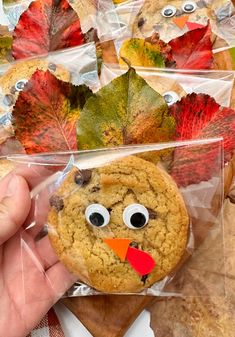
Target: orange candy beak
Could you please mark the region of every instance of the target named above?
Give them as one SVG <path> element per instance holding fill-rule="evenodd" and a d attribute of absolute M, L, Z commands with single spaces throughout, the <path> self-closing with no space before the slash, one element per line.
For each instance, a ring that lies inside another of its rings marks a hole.
<path fill-rule="evenodd" d="M 129 239 L 104 239 L 103 241 L 112 249 L 121 260 L 121 261 L 125 261 L 128 249 L 131 242 L 131 240 Z"/>
<path fill-rule="evenodd" d="M 189 18 L 189 16 L 187 15 L 184 16 L 176 17 L 173 19 L 173 21 L 177 27 L 181 28 L 180 29 L 184 28 L 184 27 L 186 24 Z"/>

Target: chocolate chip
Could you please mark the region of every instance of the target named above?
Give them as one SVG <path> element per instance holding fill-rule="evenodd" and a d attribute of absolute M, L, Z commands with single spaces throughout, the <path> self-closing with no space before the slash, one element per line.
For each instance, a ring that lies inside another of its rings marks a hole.
<path fill-rule="evenodd" d="M 77 173 L 76 171 L 74 178 L 74 182 L 78 185 L 82 185 L 83 181 L 82 175 L 80 171 L 78 171 Z"/>
<path fill-rule="evenodd" d="M 58 212 L 62 210 L 63 210 L 64 206 L 64 203 L 62 198 L 58 196 L 54 195 L 50 198 L 50 206 L 55 208 Z"/>
<path fill-rule="evenodd" d="M 10 94 L 8 94 L 4 96 L 3 100 L 3 104 L 7 106 L 12 106 L 15 102 L 14 96 Z"/>
<path fill-rule="evenodd" d="M 142 27 L 145 23 L 146 20 L 142 17 L 138 20 L 138 28 Z"/>
<path fill-rule="evenodd" d="M 80 185 L 84 185 L 88 184 L 88 183 L 90 180 L 92 175 L 92 171 L 90 170 L 81 170 L 83 171 L 78 171 L 75 175 L 74 180 L 76 184 Z"/>
<path fill-rule="evenodd" d="M 133 240 L 130 244 L 130 247 L 137 248 L 138 250 L 138 243 L 134 241 Z"/>
<path fill-rule="evenodd" d="M 87 184 L 90 180 L 92 176 L 92 171 L 90 170 L 82 170 L 81 172 L 83 180 L 83 184 Z"/>
<path fill-rule="evenodd" d="M 149 213 L 149 219 L 156 219 L 157 218 L 157 214 L 154 210 L 147 208 L 147 209 Z"/>
<path fill-rule="evenodd" d="M 17 91 L 14 85 L 13 88 L 12 86 L 10 90 L 11 94 L 13 94 L 14 95 Z"/>
<path fill-rule="evenodd" d="M 141 279 L 141 281 L 145 284 L 148 277 L 148 273 L 147 275 L 143 275 Z"/>
<path fill-rule="evenodd" d="M 96 186 L 92 187 L 93 188 L 89 191 L 92 193 L 94 193 L 100 191 L 100 187 L 99 186 Z"/>
<path fill-rule="evenodd" d="M 53 71 L 54 73 L 56 71 L 57 67 L 54 63 L 50 63 L 48 66 L 49 70 Z"/>

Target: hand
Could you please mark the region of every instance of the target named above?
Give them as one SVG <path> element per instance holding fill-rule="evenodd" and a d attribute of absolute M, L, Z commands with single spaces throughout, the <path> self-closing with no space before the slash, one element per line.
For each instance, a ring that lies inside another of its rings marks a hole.
<path fill-rule="evenodd" d="M 0 181 L 0 291 L 1 295 L 0 300 L 0 336 L 9 337 L 25 337 L 37 324 L 50 308 L 59 298 L 76 280 L 75 276 L 70 274 L 58 260 L 51 247 L 47 236 L 35 242 L 35 231 L 26 231 L 22 226 L 29 215 L 32 207 L 29 188 L 36 184 L 41 175 L 33 173 L 28 169 L 24 171 L 20 170 L 10 174 Z"/>

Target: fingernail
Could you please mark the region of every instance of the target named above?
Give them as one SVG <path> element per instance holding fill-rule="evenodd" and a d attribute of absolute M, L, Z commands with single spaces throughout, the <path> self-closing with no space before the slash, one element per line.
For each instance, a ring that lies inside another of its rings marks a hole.
<path fill-rule="evenodd" d="M 18 177 L 15 175 L 13 175 L 7 187 L 6 193 L 6 197 L 11 197 L 16 193 L 18 186 Z"/>

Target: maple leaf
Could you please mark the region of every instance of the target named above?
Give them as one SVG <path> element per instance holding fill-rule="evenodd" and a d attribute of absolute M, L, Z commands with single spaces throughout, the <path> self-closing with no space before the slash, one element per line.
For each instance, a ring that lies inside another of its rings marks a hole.
<path fill-rule="evenodd" d="M 161 51 L 161 44 L 157 43 L 152 44 L 152 43 L 143 39 L 137 38 L 131 38 L 124 41 L 121 47 L 120 52 L 120 64 L 127 64 L 131 66 L 155 67 L 161 68 L 165 67 L 165 60 L 163 55 Z"/>
<path fill-rule="evenodd" d="M 38 0 L 32 2 L 27 10 L 22 14 L 14 31 L 13 36 L 13 43 L 12 54 L 15 59 L 19 59 L 41 54 L 45 54 L 49 52 L 69 47 L 77 46 L 84 43 L 84 38 L 82 33 L 79 19 L 76 13 L 66 0 Z"/>
<path fill-rule="evenodd" d="M 223 137 L 224 141 L 224 148 L 225 162 L 231 159 L 232 153 L 235 148 L 235 112 L 233 109 L 220 106 L 213 98 L 208 95 L 202 94 L 197 94 L 193 93 L 188 95 L 170 107 L 170 112 L 176 121 L 176 140 L 197 139 Z M 193 183 L 197 183 L 204 180 L 209 180 L 220 166 L 218 162 L 218 144 L 210 144 L 208 145 L 198 146 L 190 148 L 178 149 L 175 152 L 172 173 L 179 185 L 186 186 Z"/>
<path fill-rule="evenodd" d="M 84 85 L 78 86 L 59 80 L 49 71 L 43 71 L 37 70 L 33 75 L 20 94 L 15 105 L 13 112 L 13 119 L 16 137 L 23 145 L 27 153 L 47 152 L 73 150 L 77 150 L 76 137 L 76 123 L 86 99 L 90 97 L 92 93 L 89 88 Z"/>
<path fill-rule="evenodd" d="M 143 78 L 137 75 L 134 69 L 130 68 L 128 72 L 114 80 L 103 88 L 87 101 L 81 113 L 77 129 L 78 145 L 79 149 L 90 149 L 102 147 L 107 147 L 130 144 L 150 143 L 167 141 L 173 138 L 175 131 L 175 125 L 174 118 L 168 115 L 168 107 L 163 97 L 152 89 Z"/>
<path fill-rule="evenodd" d="M 211 35 L 211 29 L 209 21 L 207 26 L 190 31 L 181 36 L 170 41 L 169 43 L 170 47 L 171 45 L 173 58 L 176 62 L 177 68 L 182 69 L 209 69 L 213 67 L 213 57 Z"/>

